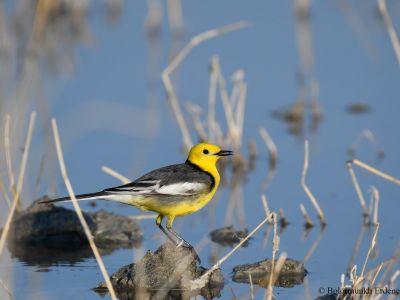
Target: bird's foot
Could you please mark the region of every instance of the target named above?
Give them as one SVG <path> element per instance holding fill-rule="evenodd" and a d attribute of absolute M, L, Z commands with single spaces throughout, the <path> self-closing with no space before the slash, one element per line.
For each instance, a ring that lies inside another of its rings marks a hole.
<path fill-rule="evenodd" d="M 193 246 L 184 240 L 181 240 L 177 245 L 177 247 L 183 247 L 189 249 L 191 252 L 195 257 L 196 261 L 200 264 L 201 264 L 201 260 L 194 248 Z"/>

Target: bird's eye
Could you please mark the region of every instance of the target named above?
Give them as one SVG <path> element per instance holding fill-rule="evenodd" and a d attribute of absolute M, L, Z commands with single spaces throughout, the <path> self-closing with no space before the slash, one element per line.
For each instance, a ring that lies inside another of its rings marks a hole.
<path fill-rule="evenodd" d="M 208 154 L 210 152 L 206 149 L 204 149 L 203 152 L 204 154 Z"/>

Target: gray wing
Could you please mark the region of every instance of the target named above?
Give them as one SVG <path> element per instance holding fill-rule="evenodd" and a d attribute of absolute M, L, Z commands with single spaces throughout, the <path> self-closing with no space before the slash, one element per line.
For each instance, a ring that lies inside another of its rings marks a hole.
<path fill-rule="evenodd" d="M 200 193 L 204 193 L 209 191 L 213 188 L 214 182 L 213 177 L 208 173 L 203 171 L 196 166 L 188 163 L 173 165 L 154 170 L 148 173 L 131 183 L 124 185 L 104 190 L 104 192 L 111 194 L 138 195 L 166 195 L 187 196 L 196 195 Z"/>

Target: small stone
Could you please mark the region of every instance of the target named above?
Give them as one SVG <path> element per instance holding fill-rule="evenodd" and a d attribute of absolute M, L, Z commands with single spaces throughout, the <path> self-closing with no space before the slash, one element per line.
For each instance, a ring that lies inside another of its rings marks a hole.
<path fill-rule="evenodd" d="M 252 282 L 263 287 L 268 287 L 272 266 L 272 259 L 266 259 L 259 262 L 248 264 L 239 265 L 233 268 L 233 276 L 232 280 L 236 282 L 249 283 L 249 276 L 251 273 Z M 304 278 L 308 271 L 304 268 L 304 264 L 300 261 L 288 258 L 285 261 L 277 279 L 274 285 L 282 287 L 292 287 L 302 283 Z M 275 264 L 277 261 L 275 259 Z"/>
<path fill-rule="evenodd" d="M 205 286 L 199 291 L 190 290 L 190 282 L 198 278 L 208 270 L 197 265 L 196 257 L 197 255 L 193 249 L 182 247 L 178 247 L 168 242 L 161 246 L 154 252 L 148 251 L 142 259 L 136 263 L 127 265 L 121 268 L 110 277 L 112 285 L 116 291 L 118 297 L 122 299 L 130 299 L 138 293 L 142 295 L 149 294 L 152 296 L 158 293 L 163 296 L 162 299 L 182 299 L 183 295 L 194 296 L 200 294 L 207 299 L 218 296 L 224 284 L 224 280 L 220 270 L 218 269 L 211 274 Z M 108 292 L 105 283 L 101 281 L 94 290 L 99 293 Z"/>
<path fill-rule="evenodd" d="M 233 226 L 228 226 L 218 229 L 214 230 L 210 232 L 210 236 L 212 241 L 222 246 L 229 246 L 231 247 L 238 243 L 248 235 L 248 229 L 246 228 L 242 230 L 235 230 Z M 244 243 L 243 243 L 242 247 L 246 247 L 248 244 L 248 240 Z"/>

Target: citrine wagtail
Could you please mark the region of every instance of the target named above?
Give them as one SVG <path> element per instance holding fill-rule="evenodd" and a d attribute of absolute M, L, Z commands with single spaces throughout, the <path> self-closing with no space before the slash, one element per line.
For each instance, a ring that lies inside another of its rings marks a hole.
<path fill-rule="evenodd" d="M 172 165 L 160 168 L 152 171 L 144 175 L 131 183 L 103 190 L 99 192 L 77 195 L 75 196 L 77 200 L 82 200 L 95 199 L 99 198 L 123 203 L 131 205 L 143 210 L 157 212 L 156 224 L 168 238 L 178 246 L 182 245 L 191 248 L 193 247 L 179 235 L 172 227 L 175 217 L 182 216 L 196 212 L 203 207 L 211 200 L 217 189 L 220 181 L 220 176 L 216 166 L 216 163 L 220 157 L 232 155 L 232 151 L 226 150 L 222 150 L 216 145 L 204 143 L 200 143 L 191 148 L 187 159 L 185 163 Z M 44 201 L 41 203 L 53 203 L 65 201 L 71 201 L 70 196 L 56 199 Z M 162 226 L 162 221 L 165 216 L 167 218 L 166 229 Z"/>

